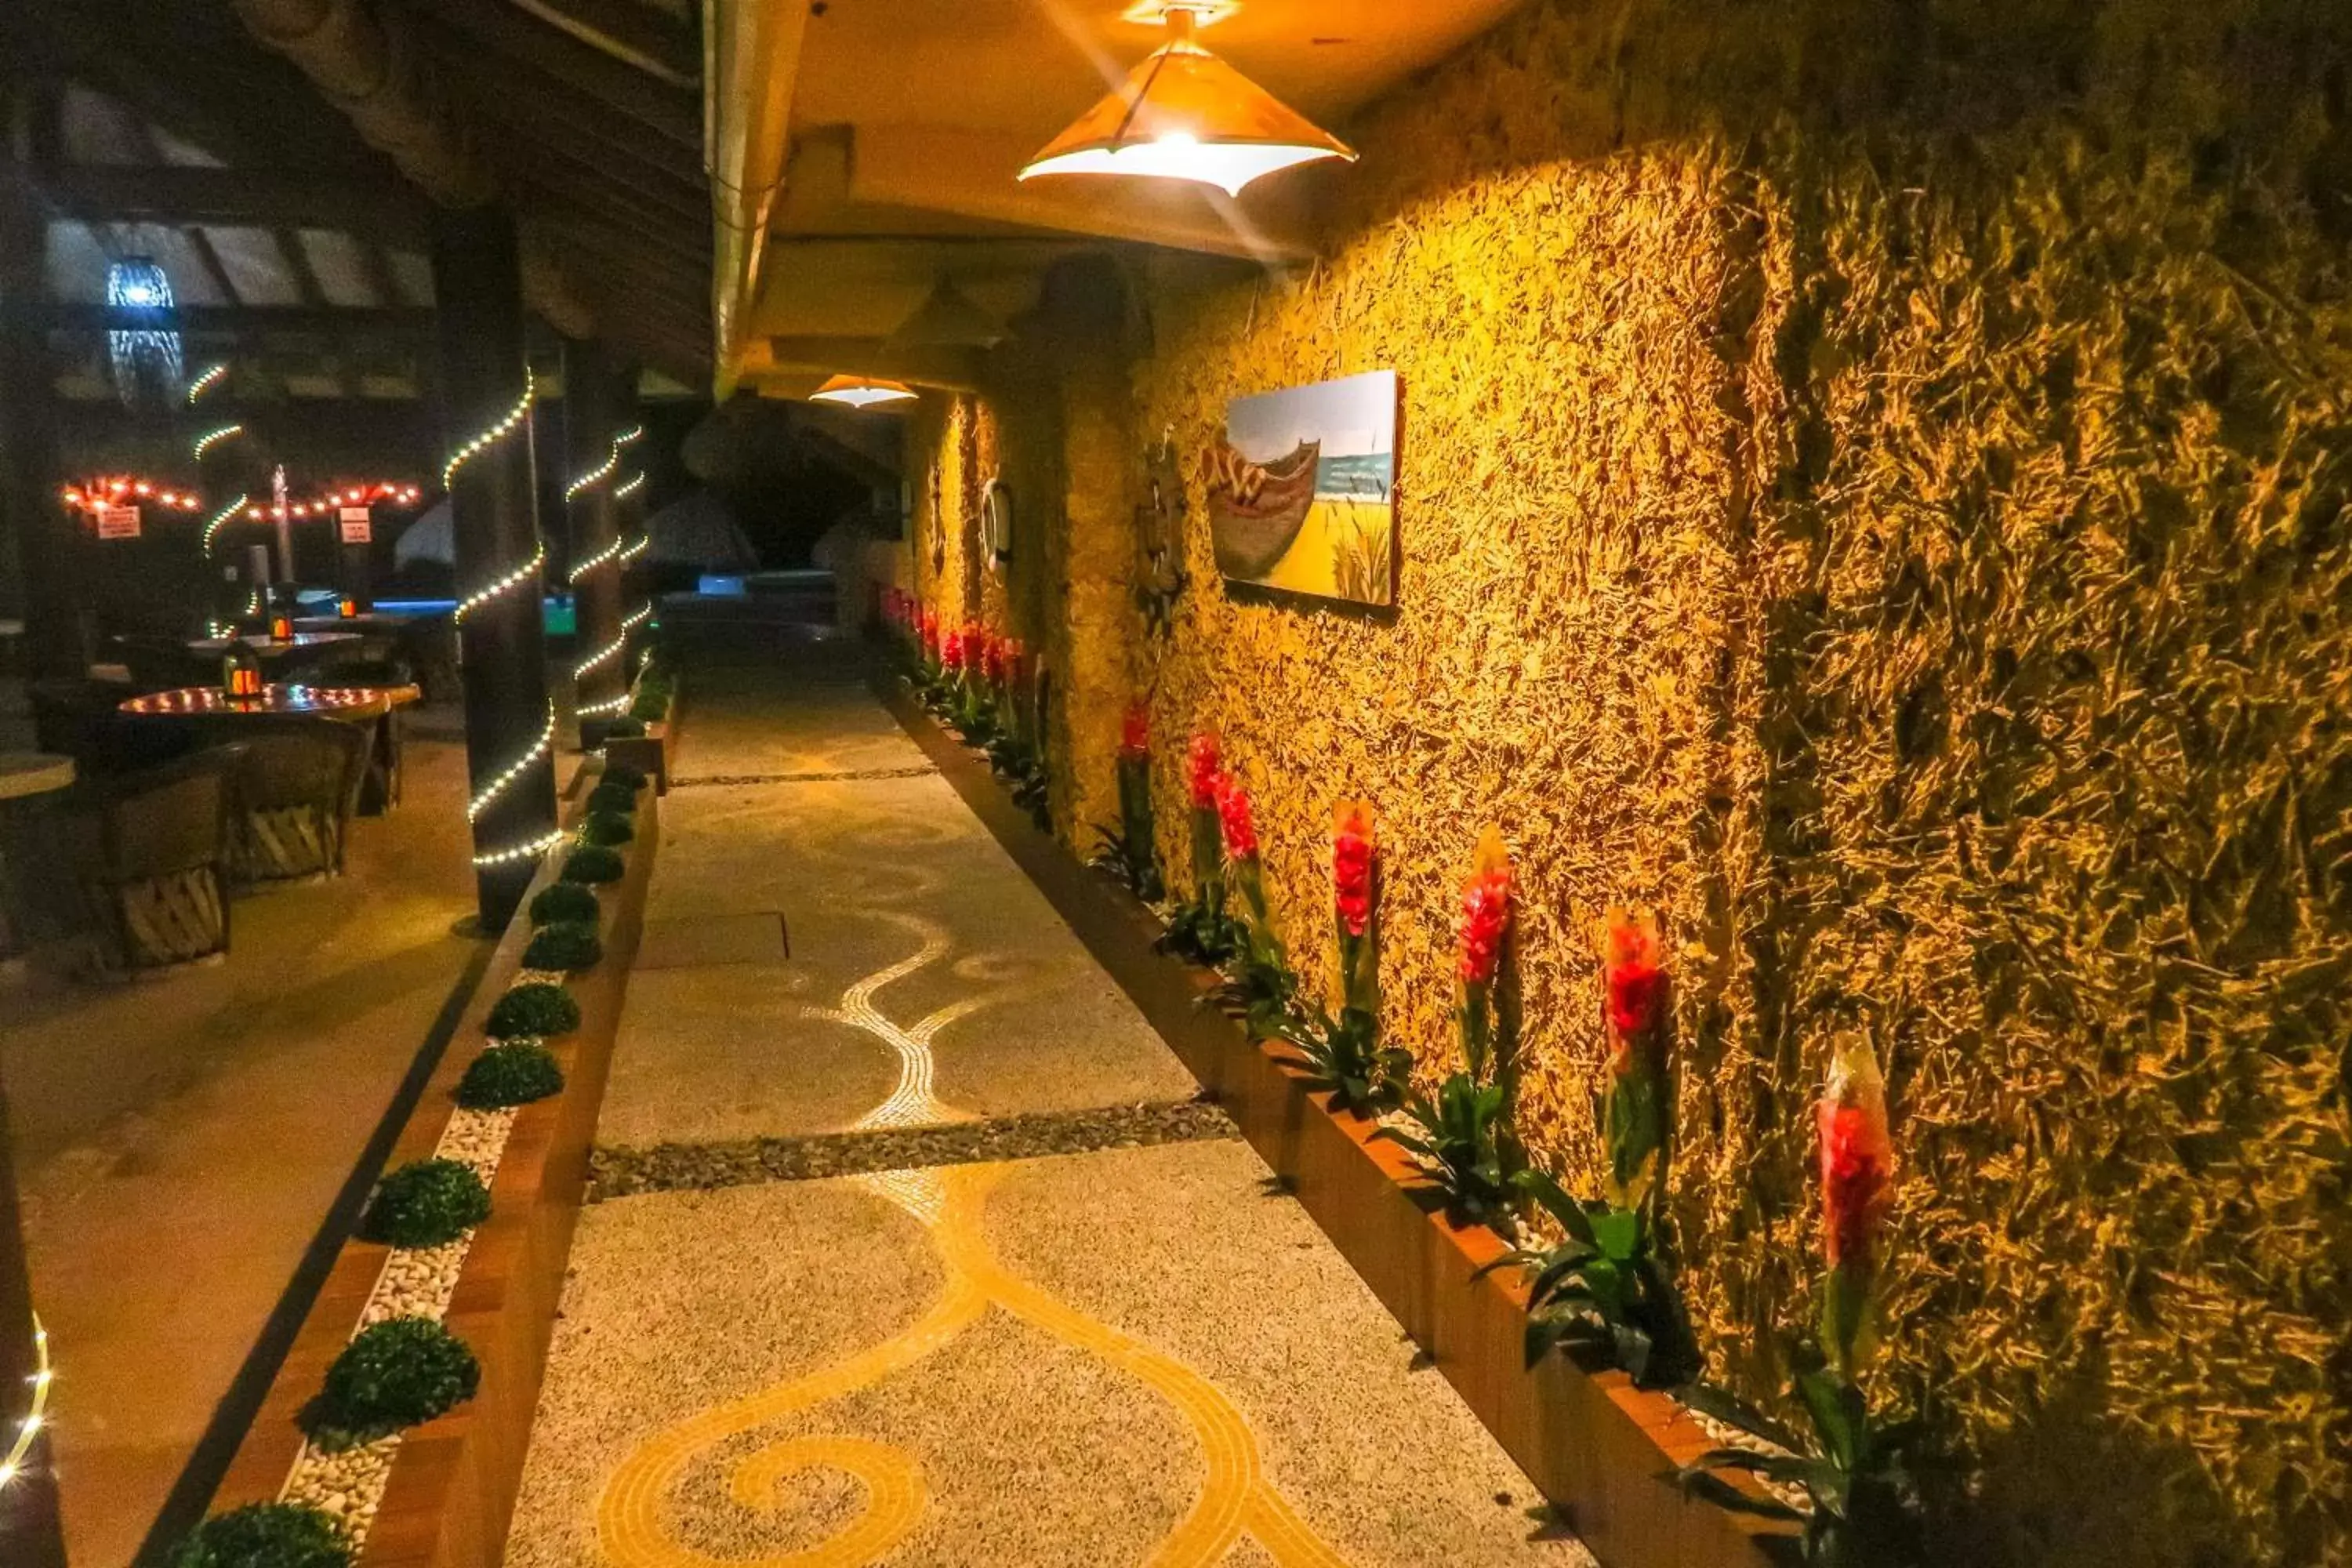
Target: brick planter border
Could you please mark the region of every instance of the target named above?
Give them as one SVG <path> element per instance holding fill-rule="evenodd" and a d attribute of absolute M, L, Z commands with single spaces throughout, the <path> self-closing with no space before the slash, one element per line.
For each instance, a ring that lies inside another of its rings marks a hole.
<path fill-rule="evenodd" d="M 1297 1073 L 1204 1001 L 1218 978 L 1154 950 L 1161 924 L 1132 894 L 1089 868 L 1014 805 L 984 761 L 934 719 L 897 678 L 877 677 L 877 695 L 1273 1169 L 1363 1279 L 1605 1568 L 1762 1568 L 1800 1560 L 1789 1529 L 1685 1496 L 1671 1477 L 1676 1466 L 1716 1444 L 1680 1405 L 1664 1394 L 1635 1389 L 1623 1373 L 1552 1354 L 1529 1370 L 1522 1360 L 1528 1295 L 1516 1269 L 1473 1276 L 1507 1248 L 1491 1229 L 1454 1226 L 1414 1192 L 1412 1157 L 1391 1143 L 1370 1142 L 1374 1121 L 1330 1110 L 1328 1096 L 1308 1091 Z"/>

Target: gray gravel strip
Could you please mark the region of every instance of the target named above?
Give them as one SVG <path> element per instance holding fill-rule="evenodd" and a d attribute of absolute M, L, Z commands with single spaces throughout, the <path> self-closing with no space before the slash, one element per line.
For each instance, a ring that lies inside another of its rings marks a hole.
<path fill-rule="evenodd" d="M 993 1162 L 1240 1137 L 1238 1130 L 1220 1107 L 1197 1099 L 1062 1112 L 1036 1112 L 945 1125 L 692 1143 L 666 1142 L 650 1147 L 599 1146 L 593 1152 L 588 1203 L 662 1191 L 716 1188 L 982 1162 Z"/>
<path fill-rule="evenodd" d="M 794 783 L 839 782 L 922 777 L 937 773 L 935 766 L 920 765 L 838 771 L 724 774 L 709 774 L 671 778 L 669 788 L 762 785 Z"/>

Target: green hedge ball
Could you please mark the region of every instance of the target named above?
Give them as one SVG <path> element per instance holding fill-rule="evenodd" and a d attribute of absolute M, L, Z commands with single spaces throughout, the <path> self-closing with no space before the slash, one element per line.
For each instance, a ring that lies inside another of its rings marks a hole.
<path fill-rule="evenodd" d="M 611 721 L 605 727 L 604 733 L 607 738 L 638 738 L 646 734 L 646 724 L 642 719 L 635 716 L 625 716 Z"/>
<path fill-rule="evenodd" d="M 567 1034 L 579 1027 L 581 1018 L 579 1005 L 561 985 L 545 982 L 533 982 L 511 987 L 492 1007 L 486 1023 L 486 1033 L 497 1038 L 540 1037 Z"/>
<path fill-rule="evenodd" d="M 488 1192 L 472 1167 L 459 1161 L 430 1157 L 402 1165 L 383 1175 L 362 1219 L 359 1233 L 363 1239 L 410 1248 L 439 1246 L 453 1240 L 488 1217 L 491 1206 Z"/>
<path fill-rule="evenodd" d="M 583 819 L 578 831 L 581 841 L 590 846 L 614 847 L 630 842 L 634 837 L 634 826 L 627 816 L 613 812 L 593 812 Z"/>
<path fill-rule="evenodd" d="M 541 890 L 532 900 L 529 909 L 529 916 L 533 927 L 543 927 L 561 921 L 593 923 L 599 919 L 601 911 L 598 899 L 591 888 L 583 884 L 559 881 Z"/>
<path fill-rule="evenodd" d="M 608 760 L 603 766 L 599 789 L 616 784 L 626 786 L 633 792 L 642 789 L 649 781 L 645 772 L 631 765 Z"/>
<path fill-rule="evenodd" d="M 473 1397 L 478 1387 L 479 1366 L 471 1350 L 436 1321 L 411 1315 L 376 1322 L 354 1336 L 329 1368 L 319 1396 L 307 1415 L 310 1431 L 353 1435 L 387 1433 L 425 1423 Z"/>
<path fill-rule="evenodd" d="M 467 1110 L 496 1110 L 533 1102 L 562 1091 L 565 1082 L 560 1065 L 546 1047 L 528 1041 L 487 1047 L 467 1068 L 456 1090 L 457 1103 Z"/>
<path fill-rule="evenodd" d="M 348 1568 L 352 1553 L 335 1518 L 310 1505 L 272 1501 L 251 1503 L 205 1521 L 174 1549 L 169 1560 L 170 1568 Z"/>
<path fill-rule="evenodd" d="M 589 968 L 600 961 L 604 951 L 594 924 L 576 921 L 556 921 L 538 930 L 526 947 L 520 962 L 525 969 L 574 971 Z"/>
<path fill-rule="evenodd" d="M 594 884 L 616 881 L 624 875 L 625 866 L 622 858 L 616 850 L 608 847 L 587 845 L 575 848 L 566 858 L 562 873 L 562 879 L 569 882 Z"/>
<path fill-rule="evenodd" d="M 605 783 L 597 784 L 587 796 L 586 805 L 590 814 L 607 814 L 624 816 L 632 816 L 637 807 L 638 787 L 620 783 Z"/>

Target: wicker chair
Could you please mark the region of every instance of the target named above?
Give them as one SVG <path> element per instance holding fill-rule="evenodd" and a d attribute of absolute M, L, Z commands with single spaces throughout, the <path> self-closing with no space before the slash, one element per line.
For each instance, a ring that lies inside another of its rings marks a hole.
<path fill-rule="evenodd" d="M 115 969 L 151 968 L 190 961 L 227 950 L 230 930 L 226 856 L 235 772 L 244 759 L 240 746 L 203 751 L 146 771 L 79 783 L 70 795 L 64 830 L 75 879 L 101 938 L 103 963 Z"/>
<path fill-rule="evenodd" d="M 362 815 L 379 816 L 399 804 L 402 791 L 404 736 L 402 707 L 394 706 L 373 725 L 373 739 L 358 806 Z M 396 657 L 344 654 L 320 661 L 304 679 L 311 685 L 325 687 L 358 687 L 389 690 L 415 686 L 417 676 L 406 660 Z"/>
<path fill-rule="evenodd" d="M 248 720 L 240 731 L 243 757 L 236 769 L 229 838 L 231 872 L 240 886 L 341 873 L 346 842 L 373 746 L 373 727 L 316 718 L 289 717 L 259 724 Z"/>

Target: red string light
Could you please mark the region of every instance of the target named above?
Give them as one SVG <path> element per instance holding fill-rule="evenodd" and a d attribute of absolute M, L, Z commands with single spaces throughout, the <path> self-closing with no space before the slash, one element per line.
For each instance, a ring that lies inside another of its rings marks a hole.
<path fill-rule="evenodd" d="M 80 485 L 68 485 L 61 489 L 60 496 L 66 506 L 78 509 L 151 503 L 175 510 L 195 511 L 201 507 L 201 499 L 196 492 L 166 487 L 151 480 L 129 476 L 93 479 Z"/>

